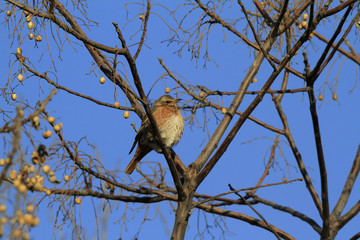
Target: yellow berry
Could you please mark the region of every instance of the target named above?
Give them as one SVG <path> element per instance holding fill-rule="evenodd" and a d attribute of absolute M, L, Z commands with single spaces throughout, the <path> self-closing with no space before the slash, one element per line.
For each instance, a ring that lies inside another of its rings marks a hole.
<path fill-rule="evenodd" d="M 33 215 L 29 214 L 25 214 L 23 217 L 24 223 L 28 225 L 32 225 L 31 224 L 33 220 Z"/>
<path fill-rule="evenodd" d="M 1 219 L 0 217 L 0 222 L 1 224 L 5 224 L 9 222 L 7 221 L 10 220 L 6 217 L 2 217 Z"/>
<path fill-rule="evenodd" d="M 82 201 L 83 200 L 79 197 L 78 196 L 75 200 L 76 205 L 77 204 L 80 204 Z"/>
<path fill-rule="evenodd" d="M 39 42 L 42 41 L 42 36 L 41 35 L 37 35 L 35 40 Z"/>
<path fill-rule="evenodd" d="M 12 170 L 9 175 L 9 177 L 11 180 L 15 180 L 17 176 L 17 171 L 16 170 Z"/>
<path fill-rule="evenodd" d="M 24 78 L 23 74 L 20 73 L 17 77 L 18 81 L 21 82 L 22 82 Z"/>
<path fill-rule="evenodd" d="M 30 22 L 32 18 L 30 17 L 32 16 L 27 16 L 26 18 L 26 22 Z"/>
<path fill-rule="evenodd" d="M 99 81 L 101 84 L 104 84 L 106 79 L 104 78 L 106 77 L 101 77 Z"/>
<path fill-rule="evenodd" d="M 39 122 L 39 115 L 38 117 L 37 115 L 33 117 L 33 121 L 37 123 Z"/>
<path fill-rule="evenodd" d="M 64 179 L 67 183 L 70 179 L 71 178 L 67 175 L 66 176 L 65 174 Z"/>
<path fill-rule="evenodd" d="M 18 186 L 18 191 L 21 193 L 25 193 L 26 189 L 27 191 L 27 186 L 24 184 L 20 184 L 19 188 Z"/>
<path fill-rule="evenodd" d="M 318 97 L 318 100 L 322 101 L 323 99 L 323 95 L 320 94 Z"/>
<path fill-rule="evenodd" d="M 63 127 L 63 123 L 59 123 L 60 127 L 62 128 Z"/>
<path fill-rule="evenodd" d="M 106 182 L 105 184 L 105 188 L 108 189 L 112 188 L 111 187 L 110 183 Z"/>
<path fill-rule="evenodd" d="M 33 190 L 38 191 L 43 191 L 43 187 L 44 188 L 42 184 L 38 182 L 39 183 L 37 183 L 33 186 Z"/>
<path fill-rule="evenodd" d="M 306 12 L 304 15 L 303 13 L 303 19 L 306 20 L 307 20 L 309 16 Z"/>
<path fill-rule="evenodd" d="M 204 98 L 205 97 L 205 93 L 201 91 L 199 94 L 199 96 L 200 98 Z"/>
<path fill-rule="evenodd" d="M 45 194 L 49 196 L 50 194 L 51 196 L 51 190 L 49 189 L 45 189 L 44 192 L 47 193 Z"/>
<path fill-rule="evenodd" d="M 56 176 L 51 176 L 50 178 L 50 182 L 53 183 L 55 183 L 57 181 Z"/>
<path fill-rule="evenodd" d="M 28 22 L 28 28 L 31 29 L 35 26 L 34 25 L 33 22 L 29 21 L 31 22 Z"/>
<path fill-rule="evenodd" d="M 21 184 L 22 184 L 20 180 L 19 179 L 15 179 L 17 180 L 14 180 L 13 185 L 17 190 Z"/>
<path fill-rule="evenodd" d="M 48 122 L 52 124 L 53 123 L 55 122 L 55 118 L 51 116 L 47 118 Z"/>
<path fill-rule="evenodd" d="M 33 173 L 35 170 L 35 166 L 34 165 L 30 165 L 28 169 L 29 174 L 30 173 Z"/>
<path fill-rule="evenodd" d="M 51 130 L 46 130 L 48 131 L 43 132 L 43 137 L 46 139 L 52 136 L 52 134 Z"/>
<path fill-rule="evenodd" d="M 139 19 L 143 20 L 145 17 L 145 15 L 141 15 L 140 14 Z"/>
<path fill-rule="evenodd" d="M 55 124 L 54 127 L 53 127 L 55 132 L 59 132 L 61 129 L 61 128 L 60 124 Z"/>
<path fill-rule="evenodd" d="M 306 28 L 307 24 L 307 22 L 306 21 L 302 21 L 301 24 L 302 27 Z"/>
<path fill-rule="evenodd" d="M 333 100 L 337 100 L 338 98 L 336 93 L 332 93 L 334 94 L 332 96 Z"/>
<path fill-rule="evenodd" d="M 4 158 L 1 158 L 0 161 L 0 166 L 1 166 L 5 165 L 5 161 L 6 162 Z"/>
<path fill-rule="evenodd" d="M 115 102 L 114 105 L 117 109 L 118 108 L 120 107 L 120 103 L 119 102 Z"/>
<path fill-rule="evenodd" d="M 27 212 L 32 213 L 34 211 L 35 207 L 31 204 L 29 204 L 28 206 L 27 204 L 26 210 Z"/>
<path fill-rule="evenodd" d="M 40 221 L 38 217 L 34 217 L 33 215 L 33 219 L 30 225 L 33 226 L 37 226 L 38 225 Z"/>
<path fill-rule="evenodd" d="M 17 98 L 17 97 L 16 93 L 12 93 L 11 96 L 11 98 L 14 102 Z"/>
<path fill-rule="evenodd" d="M 7 10 L 6 13 L 7 16 L 11 16 L 12 12 L 9 10 Z"/>
<path fill-rule="evenodd" d="M 301 30 L 303 29 L 303 28 L 301 24 L 298 26 L 300 31 Z"/>
<path fill-rule="evenodd" d="M 30 33 L 28 37 L 31 41 L 34 37 L 34 34 Z"/>
<path fill-rule="evenodd" d="M 0 207 L 0 212 L 5 212 L 7 208 L 7 206 L 3 204 L 1 204 Z"/>
<path fill-rule="evenodd" d="M 222 112 L 224 115 L 227 111 L 227 109 L 226 108 L 222 108 Z"/>
<path fill-rule="evenodd" d="M 165 89 L 165 93 L 170 93 L 170 88 L 166 87 Z"/>
<path fill-rule="evenodd" d="M 125 119 L 129 118 L 129 112 L 127 111 L 125 111 L 123 115 Z"/>
<path fill-rule="evenodd" d="M 44 165 L 42 168 L 43 172 L 46 174 L 48 174 L 50 171 L 50 167 L 48 165 Z"/>
<path fill-rule="evenodd" d="M 49 173 L 49 176 L 55 176 L 55 173 L 52 169 Z"/>
<path fill-rule="evenodd" d="M 30 14 L 28 11 L 24 10 L 23 11 L 24 15 L 27 16 Z"/>
<path fill-rule="evenodd" d="M 18 55 L 22 55 L 22 50 L 19 46 L 16 50 L 16 52 Z"/>
<path fill-rule="evenodd" d="M 28 232 L 24 232 L 23 235 L 23 239 L 25 240 L 29 240 L 30 238 L 30 234 Z"/>
<path fill-rule="evenodd" d="M 12 237 L 15 238 L 20 238 L 21 236 L 22 235 L 20 230 L 18 229 L 14 229 L 12 233 L 11 234 Z"/>

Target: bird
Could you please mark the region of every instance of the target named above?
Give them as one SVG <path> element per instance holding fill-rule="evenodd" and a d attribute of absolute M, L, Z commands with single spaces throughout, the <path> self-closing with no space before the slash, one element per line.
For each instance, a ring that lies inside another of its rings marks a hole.
<path fill-rule="evenodd" d="M 155 101 L 151 111 L 157 124 L 162 140 L 166 147 L 172 147 L 176 145 L 180 140 L 183 134 L 184 128 L 184 120 L 181 114 L 176 105 L 181 99 L 175 99 L 169 95 L 164 95 Z M 125 171 L 126 174 L 131 174 L 134 170 L 137 165 L 143 157 L 153 150 L 159 153 L 162 152 L 160 147 L 157 143 L 152 130 L 152 126 L 147 116 L 143 120 L 140 128 L 136 136 L 133 144 L 130 150 L 129 155 L 138 143 L 134 156 L 126 168 Z"/>

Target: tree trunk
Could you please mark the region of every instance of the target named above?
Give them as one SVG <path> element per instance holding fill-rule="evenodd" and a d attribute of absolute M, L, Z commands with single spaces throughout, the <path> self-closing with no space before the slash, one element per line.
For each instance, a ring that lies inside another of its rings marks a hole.
<path fill-rule="evenodd" d="M 192 201 L 195 190 L 194 187 L 189 187 L 193 185 L 189 183 L 193 181 L 194 180 L 187 179 L 185 182 L 184 187 L 184 191 L 185 195 L 183 199 L 179 199 L 177 208 L 175 216 L 175 220 L 171 237 L 172 240 L 182 240 L 184 239 L 186 230 L 188 225 L 188 221 L 191 214 L 192 205 Z"/>

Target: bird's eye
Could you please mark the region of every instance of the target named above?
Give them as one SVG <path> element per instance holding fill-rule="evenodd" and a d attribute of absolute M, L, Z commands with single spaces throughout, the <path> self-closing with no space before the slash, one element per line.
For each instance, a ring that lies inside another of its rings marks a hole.
<path fill-rule="evenodd" d="M 173 101 L 169 100 L 167 101 L 165 102 L 167 103 L 171 103 Z"/>

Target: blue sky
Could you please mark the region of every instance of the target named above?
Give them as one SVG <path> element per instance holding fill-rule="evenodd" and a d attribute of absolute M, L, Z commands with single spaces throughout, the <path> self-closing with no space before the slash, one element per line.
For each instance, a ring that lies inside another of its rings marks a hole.
<path fill-rule="evenodd" d="M 137 61 L 137 66 L 146 93 L 164 72 L 157 59 L 161 57 L 167 67 L 192 84 L 205 86 L 213 90 L 236 91 L 254 58 L 254 52 L 231 34 L 217 26 L 212 29 L 209 41 L 209 51 L 216 64 L 208 62 L 205 69 L 202 57 L 197 63 L 185 49 L 180 58 L 175 52 L 179 46 L 160 41 L 168 39 L 170 35 L 160 17 L 169 18 L 168 13 L 158 5 L 151 10 L 160 14 L 150 16 L 148 39 Z M 330 198 L 330 210 L 335 205 L 356 153 L 360 132 L 358 104 L 360 100 L 358 87 L 349 92 L 358 80 L 356 65 L 349 60 L 340 65 L 345 58 L 341 56 L 331 69 L 326 68 L 314 86 L 318 90 L 325 83 L 327 71 L 330 71 L 323 102 L 317 104 L 328 175 Z M 98 105 L 60 90 L 47 107 L 47 111 L 64 125 L 63 130 L 65 139 L 77 142 L 84 136 L 95 148 L 91 148 L 84 142 L 79 146 L 82 150 L 101 160 L 109 171 L 123 171 L 131 158 L 128 152 L 132 145 L 135 133 L 130 123 L 140 126 L 140 119 L 131 111 L 129 119 L 123 119 L 123 111 Z M 199 188 L 197 192 L 211 195 L 229 191 L 229 182 L 235 188 L 254 187 L 263 172 L 275 134 L 247 120 L 223 157 Z M 122 106 L 129 106 L 120 90 L 115 98 L 114 86 L 108 79 L 103 86 L 98 81 L 101 75 L 97 69 L 88 74 L 93 67 L 90 56 L 84 47 L 74 44 L 76 51 L 67 42 L 60 54 L 49 34 L 49 42 L 56 68 L 50 67 L 50 59 L 47 51 L 38 62 L 47 45 L 46 41 L 39 43 L 26 39 L 20 41 L 24 56 L 29 57 L 39 72 L 50 71 L 55 73 L 59 84 L 108 103 L 119 101 Z M 115 239 L 121 236 L 125 240 L 136 236 L 141 239 L 168 239 L 172 228 L 175 203 L 152 204 L 147 212 L 146 206 L 111 201 L 111 212 L 107 221 L 107 239 Z M 140 34 L 133 36 L 141 22 L 136 15 L 142 10 L 140 5 L 130 5 L 127 19 L 125 8 L 117 1 L 89 1 L 88 16 L 100 24 L 86 32 L 91 39 L 110 46 L 121 46 L 111 22 L 118 22 L 129 45 L 137 42 Z M 285 95 L 282 104 L 294 138 L 316 188 L 320 194 L 320 181 L 307 94 L 297 93 Z M 191 126 L 187 120 L 183 138 L 174 149 L 185 164 L 190 164 L 199 154 L 217 125 L 217 117 L 221 119 L 222 113 L 198 110 L 197 115 L 198 123 Z M 276 239 L 272 235 L 263 230 L 240 221 L 210 215 L 194 210 L 189 225 L 186 239 L 199 239 L 198 231 L 205 231 L 206 221 L 213 226 L 214 222 L 219 222 L 225 232 L 226 239 Z M 320 220 L 303 181 L 258 190 L 259 196 L 307 214 L 320 224 Z M 317 234 L 307 225 L 285 213 L 279 213 L 267 207 L 255 205 L 256 209 L 272 224 L 290 233 L 297 239 L 318 239 Z M 33 76 L 20 85 L 15 81 L 10 84 L 18 96 L 18 101 L 7 105 L 0 99 L 0 104 L 9 111 L 26 99 L 33 107 L 38 99 L 44 99 L 53 87 Z M 285 159 L 277 152 L 276 163 L 264 183 L 282 182 L 283 176 L 290 180 L 301 177 L 290 149 L 283 136 L 280 143 Z M 79 219 L 87 234 L 92 239 L 102 235 L 96 231 L 94 208 L 99 216 L 104 213 L 103 201 L 85 197 L 81 205 L 76 206 L 80 213 Z M 33 239 L 48 239 L 53 234 L 52 229 L 58 205 L 45 200 L 40 203 L 39 215 L 41 224 L 30 232 Z M 0 40 L 3 50 L 0 59 L 2 77 L 1 88 L 5 85 L 10 70 L 9 63 L 14 61 L 14 53 L 20 42 L 16 37 L 13 44 L 3 23 L 0 33 Z M 281 123 L 268 94 L 252 115 L 265 122 L 280 128 Z M 157 81 L 148 98 L 153 101 L 163 94 L 166 86 L 172 89 L 176 86 L 172 78 Z M 316 38 L 305 45 L 312 67 L 325 45 Z M 265 60 L 257 76 L 259 81 L 250 85 L 250 90 L 259 90 L 272 72 Z M 359 217 L 357 217 L 339 233 L 338 239 L 347 239 L 355 233 Z M 69 239 L 71 235 L 71 224 L 64 226 L 63 231 L 55 230 L 56 239 Z M 211 234 L 216 239 L 224 239 L 220 227 L 212 227 L 203 239 L 210 239 Z M 302 80 L 290 74 L 288 88 L 300 88 L 305 86 Z M 229 19 L 240 13 L 240 8 L 234 5 L 232 10 L 226 6 L 223 13 Z M 358 181 L 349 201 L 349 207 L 359 200 L 360 194 Z M 142 177 L 136 172 L 129 177 L 117 172 L 124 182 L 135 182 Z M 337 88 L 338 102 L 331 99 L 337 72 L 341 66 Z M 247 206 L 235 206 L 230 209 L 257 217 Z M 302 55 L 297 54 L 293 67 L 299 71 L 303 71 Z M 146 160 L 164 163 L 163 156 L 151 152 Z M 333 30 L 332 24 L 316 30 L 329 38 Z M 50 145 L 55 141 L 55 137 L 45 140 L 41 139 L 41 134 L 32 129 L 32 134 L 38 137 L 38 141 Z M 121 228 L 120 220 L 128 206 L 134 210 L 128 212 L 127 224 Z M 238 110 L 243 111 L 255 96 L 247 95 Z M 278 89 L 281 83 L 281 74 L 271 89 Z M 26 147 L 27 142 L 24 136 L 24 150 L 28 157 L 32 150 Z M 231 98 L 225 96 L 222 100 L 225 107 L 230 104 Z M 354 28 L 348 38 L 355 39 L 358 35 Z M 11 68 L 12 74 L 20 68 L 17 63 Z M 144 214 L 148 214 L 146 223 L 141 225 Z M 188 19 L 188 24 L 195 18 L 195 14 Z M 142 164 L 144 171 L 149 171 L 146 164 Z M 127 20 L 135 20 L 123 27 Z M 50 126 L 43 122 L 44 130 Z M 174 9 L 173 4 L 168 4 L 169 9 Z M 245 25 L 240 23 L 238 29 L 242 29 Z M 184 102 L 190 97 L 182 96 Z M 56 162 L 48 162 L 52 167 Z M 60 180 L 62 173 L 56 174 Z M 132 78 L 127 71 L 130 83 Z M 205 125 L 203 116 L 208 119 Z M 103 226 L 99 223 L 100 233 Z M 175 96 L 175 91 L 171 91 L 171 95 Z M 54 74 L 49 74 L 55 81 Z M 28 30 L 24 29 L 24 37 Z"/>

